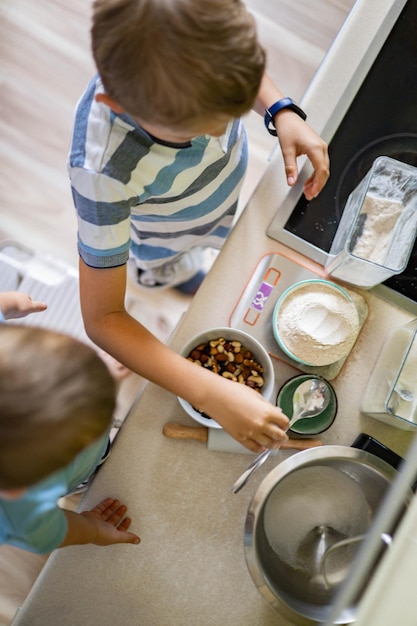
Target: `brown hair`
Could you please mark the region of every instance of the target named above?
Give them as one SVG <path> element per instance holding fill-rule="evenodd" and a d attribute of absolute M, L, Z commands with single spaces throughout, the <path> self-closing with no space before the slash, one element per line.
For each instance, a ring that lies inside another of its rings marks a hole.
<path fill-rule="evenodd" d="M 80 451 L 103 435 L 110 426 L 115 404 L 115 383 L 107 368 L 93 349 L 68 336 L 40 328 L 0 324 L 0 489 L 15 489 L 32 485 L 68 464 Z"/>
<path fill-rule="evenodd" d="M 241 0 L 95 0 L 92 30 L 92 49 L 96 65 L 107 93 L 127 112 L 143 121 L 179 128 L 220 117 L 239 117 L 250 110 L 256 99 L 265 65 L 265 53 L 258 42 L 254 18 L 247 10 Z"/>

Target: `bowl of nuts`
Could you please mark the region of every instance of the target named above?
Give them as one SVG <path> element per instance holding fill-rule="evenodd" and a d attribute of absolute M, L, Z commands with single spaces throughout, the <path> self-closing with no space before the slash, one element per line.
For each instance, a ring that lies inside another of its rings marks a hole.
<path fill-rule="evenodd" d="M 244 331 L 227 327 L 218 327 L 203 332 L 190 339 L 183 347 L 181 351 L 182 356 L 193 362 L 198 366 L 207 368 L 215 373 L 240 384 L 244 384 L 252 388 L 268 400 L 270 400 L 274 389 L 275 377 L 272 361 L 266 349 L 253 337 Z M 201 424 L 208 427 L 221 428 L 220 424 L 209 416 L 199 411 L 183 398 L 178 397 L 179 402 L 183 409 L 194 419 Z"/>

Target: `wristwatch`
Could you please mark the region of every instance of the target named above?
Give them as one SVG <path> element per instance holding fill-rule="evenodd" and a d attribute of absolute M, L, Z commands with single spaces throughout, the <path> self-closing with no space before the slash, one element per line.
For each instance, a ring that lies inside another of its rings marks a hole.
<path fill-rule="evenodd" d="M 267 109 L 265 111 L 264 120 L 265 126 L 269 133 L 274 136 L 277 136 L 277 132 L 276 132 L 273 119 L 276 114 L 283 109 L 290 109 L 298 115 L 304 120 L 306 120 L 307 116 L 305 112 L 289 97 L 285 97 L 276 102 Z"/>

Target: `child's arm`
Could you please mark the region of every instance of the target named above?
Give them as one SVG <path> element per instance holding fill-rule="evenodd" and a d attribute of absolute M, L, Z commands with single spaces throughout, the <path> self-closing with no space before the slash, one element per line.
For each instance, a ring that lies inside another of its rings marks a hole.
<path fill-rule="evenodd" d="M 37 301 L 33 301 L 29 295 L 27 294 L 15 291 L 9 292 L 0 292 L 0 309 L 3 314 L 5 319 L 20 318 L 25 316 L 31 313 L 44 311 L 47 307 L 45 303 Z"/>
<path fill-rule="evenodd" d="M 314 169 L 313 175 L 305 182 L 304 187 L 305 196 L 309 200 L 317 196 L 326 183 L 329 176 L 329 158 L 326 144 L 314 130 L 298 115 L 289 109 L 283 109 L 273 118 L 284 159 L 288 185 L 292 186 L 297 182 L 298 172 L 296 158 L 304 154 L 308 156 Z M 266 109 L 284 97 L 282 93 L 275 85 L 269 77 L 265 74 L 262 80 L 255 110 L 263 116 Z"/>
<path fill-rule="evenodd" d="M 86 332 L 95 343 L 131 370 L 186 400 L 218 421 L 228 433 L 250 450 L 258 452 L 265 447 L 275 447 L 287 438 L 285 432 L 289 422 L 280 409 L 266 401 L 260 394 L 249 388 L 226 379 L 194 364 L 170 349 L 127 313 L 124 306 L 126 278 L 126 266 L 107 269 L 97 269 L 89 267 L 80 259 L 80 286 L 81 304 Z"/>
<path fill-rule="evenodd" d="M 63 510 L 67 520 L 68 530 L 65 538 L 59 547 L 92 543 L 93 544 L 103 546 L 119 543 L 128 543 L 139 544 L 140 538 L 135 534 L 127 531 L 131 523 L 131 519 L 127 517 L 123 518 L 127 510 L 127 506 L 121 505 L 119 501 L 108 497 L 89 511 L 85 511 L 79 514 L 68 510 Z"/>

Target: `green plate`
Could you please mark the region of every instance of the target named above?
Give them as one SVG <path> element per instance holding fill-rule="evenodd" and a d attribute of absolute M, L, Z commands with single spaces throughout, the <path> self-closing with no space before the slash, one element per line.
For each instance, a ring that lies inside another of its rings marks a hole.
<path fill-rule="evenodd" d="M 318 379 L 323 380 L 328 385 L 330 393 L 330 398 L 329 403 L 325 410 L 317 416 L 297 421 L 289 431 L 298 435 L 315 435 L 323 432 L 331 426 L 336 416 L 337 410 L 337 399 L 333 388 L 329 382 L 321 377 L 308 374 L 302 374 L 294 377 L 287 381 L 281 388 L 278 393 L 276 403 L 290 420 L 293 413 L 293 395 L 297 387 L 306 380 L 313 379 Z"/>

